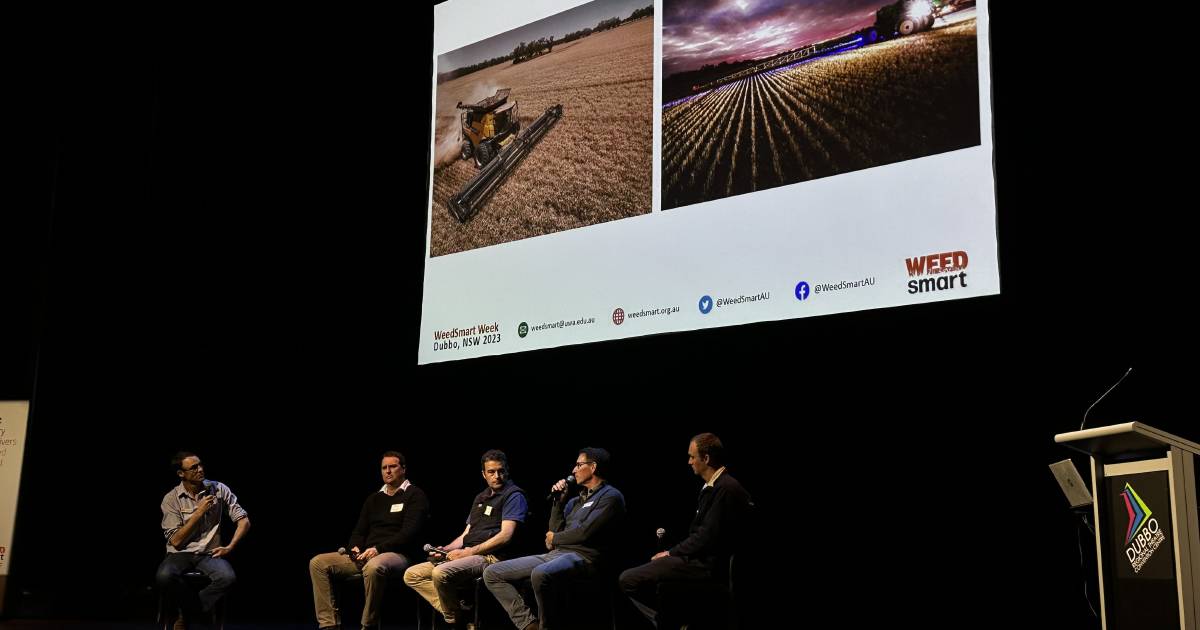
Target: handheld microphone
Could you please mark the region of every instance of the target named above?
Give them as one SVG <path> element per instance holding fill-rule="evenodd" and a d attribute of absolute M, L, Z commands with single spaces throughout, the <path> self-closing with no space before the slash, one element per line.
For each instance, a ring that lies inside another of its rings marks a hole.
<path fill-rule="evenodd" d="M 215 489 L 208 481 L 204 481 L 201 489 L 197 493 L 196 497 L 198 502 L 202 500 L 207 496 L 213 496 L 215 505 L 216 493 Z"/>
<path fill-rule="evenodd" d="M 666 531 L 665 529 L 660 527 L 655 531 L 656 537 L 656 552 L 660 552 L 664 550 L 664 538 Z"/>
<path fill-rule="evenodd" d="M 429 555 L 440 555 L 441 559 L 431 559 L 430 561 L 435 565 L 439 564 L 448 560 L 448 554 L 449 552 L 441 548 L 433 546 L 427 543 L 423 546 L 423 550 Z"/>
<path fill-rule="evenodd" d="M 337 553 L 341 555 L 345 555 L 361 570 L 366 563 L 357 559 L 357 555 L 351 550 L 350 550 L 345 547 L 338 547 Z"/>
<path fill-rule="evenodd" d="M 567 484 L 567 488 L 561 491 L 552 491 L 547 496 L 546 501 L 557 501 L 562 499 L 567 489 L 576 483 L 573 473 L 562 480 Z"/>

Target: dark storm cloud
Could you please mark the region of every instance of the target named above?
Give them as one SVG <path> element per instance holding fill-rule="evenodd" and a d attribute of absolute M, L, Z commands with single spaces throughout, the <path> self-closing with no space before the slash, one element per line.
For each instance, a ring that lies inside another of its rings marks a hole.
<path fill-rule="evenodd" d="M 668 75 L 697 68 L 705 64 L 764 57 L 850 32 L 873 23 L 875 10 L 887 4 L 885 0 L 664 0 L 663 39 L 664 73 Z"/>

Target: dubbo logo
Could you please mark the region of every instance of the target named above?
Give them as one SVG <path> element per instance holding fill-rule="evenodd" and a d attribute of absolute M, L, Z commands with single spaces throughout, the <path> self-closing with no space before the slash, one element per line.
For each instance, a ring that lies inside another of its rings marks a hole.
<path fill-rule="evenodd" d="M 1135 573 L 1139 572 L 1157 549 L 1165 540 L 1165 534 L 1161 529 L 1151 510 L 1136 492 L 1131 485 L 1127 483 L 1120 495 L 1124 501 L 1128 518 L 1126 537 L 1126 555 Z"/>
<path fill-rule="evenodd" d="M 968 256 L 965 250 L 924 255 L 918 257 L 905 259 L 909 277 L 914 279 L 908 280 L 908 294 L 914 294 L 955 289 L 967 287 L 967 274 Z"/>

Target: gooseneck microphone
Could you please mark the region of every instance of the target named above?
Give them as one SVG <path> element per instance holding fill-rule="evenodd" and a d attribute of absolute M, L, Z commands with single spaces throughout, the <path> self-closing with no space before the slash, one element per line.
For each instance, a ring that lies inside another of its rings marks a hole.
<path fill-rule="evenodd" d="M 1080 425 L 1080 430 L 1082 430 L 1087 419 L 1087 417 L 1091 410 L 1123 381 L 1132 371 L 1133 367 L 1131 365 L 1122 377 L 1100 396 L 1085 412 Z"/>

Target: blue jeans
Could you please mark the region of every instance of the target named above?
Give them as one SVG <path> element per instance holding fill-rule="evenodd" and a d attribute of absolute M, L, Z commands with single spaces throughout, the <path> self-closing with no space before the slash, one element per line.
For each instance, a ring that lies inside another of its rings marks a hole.
<path fill-rule="evenodd" d="M 594 565 L 575 552 L 555 550 L 546 554 L 523 557 L 496 563 L 486 568 L 483 573 L 484 583 L 506 611 L 517 629 L 523 629 L 540 618 L 540 628 L 550 630 L 565 624 L 561 606 L 565 591 L 572 579 L 584 578 L 596 574 Z M 531 580 L 538 609 L 538 616 L 533 615 L 514 584 L 526 578 Z"/>
<path fill-rule="evenodd" d="M 182 580 L 183 574 L 194 569 L 199 571 L 209 578 L 210 583 L 198 592 L 198 596 L 202 613 L 211 613 L 216 603 L 232 586 L 237 578 L 229 562 L 222 558 L 213 558 L 207 554 L 186 552 L 168 553 L 158 568 L 156 582 L 163 596 L 166 618 L 173 618 L 185 601 L 185 586 Z"/>

